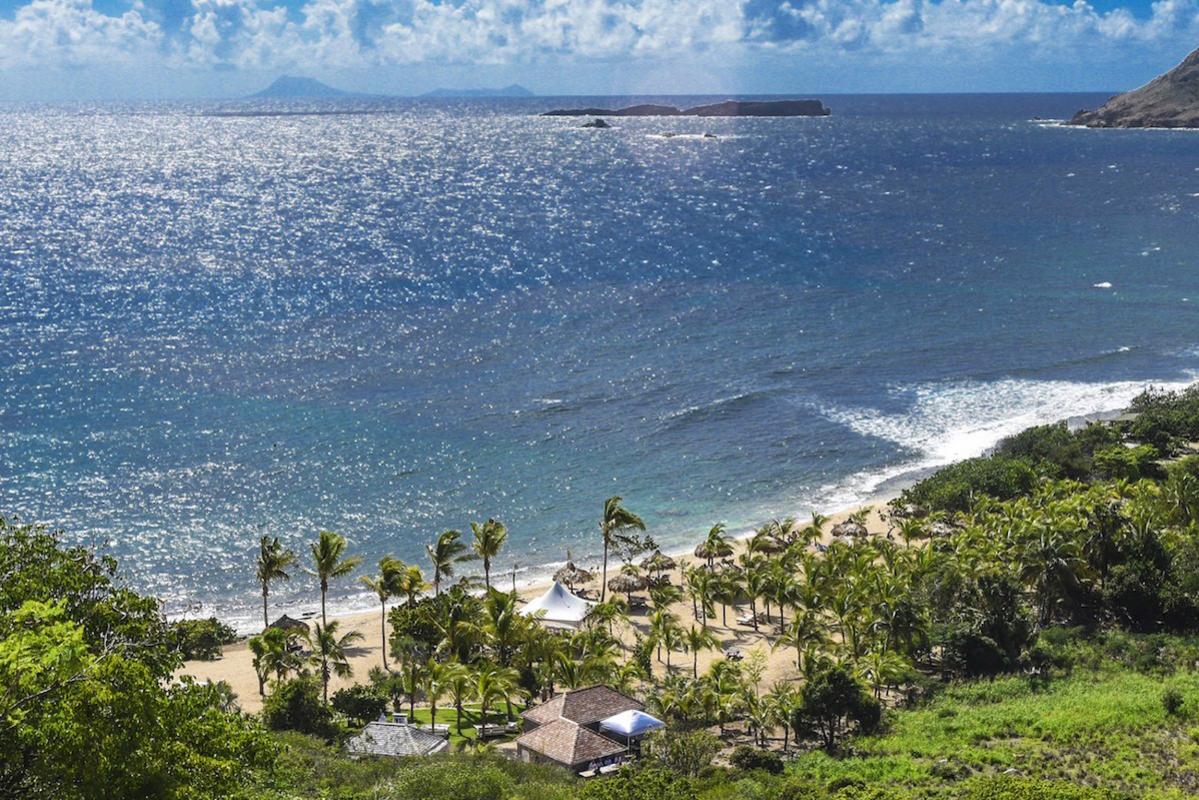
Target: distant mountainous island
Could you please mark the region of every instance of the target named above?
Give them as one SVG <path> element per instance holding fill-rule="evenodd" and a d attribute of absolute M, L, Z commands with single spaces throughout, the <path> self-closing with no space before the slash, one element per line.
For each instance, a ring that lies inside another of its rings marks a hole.
<path fill-rule="evenodd" d="M 325 99 L 367 97 L 372 96 L 341 90 L 327 85 L 313 78 L 283 75 L 279 77 L 264 89 L 249 96 L 254 99 Z"/>
<path fill-rule="evenodd" d="M 697 106 L 685 109 L 665 105 L 643 104 L 617 109 L 594 108 L 559 109 L 543 112 L 542 116 L 590 116 L 594 117 L 615 116 L 619 117 L 650 116 L 742 117 L 752 116 L 758 117 L 827 116 L 832 112 L 819 100 L 737 101 L 731 100 L 719 103 Z"/>
<path fill-rule="evenodd" d="M 528 98 L 536 96 L 533 92 L 523 86 L 512 84 L 501 88 L 481 88 L 461 89 L 439 88 L 425 93 L 419 96 L 427 98 Z"/>
<path fill-rule="evenodd" d="M 1097 110 L 1081 110 L 1071 119 L 1070 124 L 1095 128 L 1199 128 L 1199 49 L 1188 55 L 1178 66 L 1139 88 L 1113 97 Z"/>

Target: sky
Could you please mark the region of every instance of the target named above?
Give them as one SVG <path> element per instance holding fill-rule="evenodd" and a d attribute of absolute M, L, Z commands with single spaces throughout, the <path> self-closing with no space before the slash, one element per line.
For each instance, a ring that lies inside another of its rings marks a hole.
<path fill-rule="evenodd" d="M 311 76 L 346 90 L 411 95 L 439 87 L 466 88 L 520 83 L 538 94 L 620 94 L 1022 91 L 1117 91 L 1140 85 L 1199 47 L 1199 0 L 795 0 L 0 0 L 0 100 L 166 99 L 239 96 L 257 90 L 281 74 Z"/>

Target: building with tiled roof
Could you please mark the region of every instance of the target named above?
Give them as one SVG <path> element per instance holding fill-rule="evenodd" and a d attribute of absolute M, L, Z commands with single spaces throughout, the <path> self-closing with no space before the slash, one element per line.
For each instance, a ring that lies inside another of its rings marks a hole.
<path fill-rule="evenodd" d="M 587 770 L 625 755 L 629 751 L 628 743 L 607 735 L 599 729 L 601 721 L 627 710 L 643 710 L 642 703 L 610 687 L 596 685 L 562 692 L 547 702 L 526 711 L 522 714 L 525 732 L 516 740 L 518 754 L 525 761 L 550 761 L 576 771 Z"/>
<path fill-rule="evenodd" d="M 360 734 L 350 739 L 345 746 L 351 755 L 419 756 L 431 755 L 440 752 L 448 747 L 448 738 L 422 728 L 405 723 L 379 720 L 368 724 Z"/>
<path fill-rule="evenodd" d="M 587 726 L 626 710 L 644 710 L 644 704 L 616 690 L 604 685 L 595 685 L 561 692 L 547 702 L 526 711 L 521 715 L 525 721 L 524 730 L 528 731 L 538 725 L 547 724 L 559 719 L 566 719 L 581 725 Z"/>

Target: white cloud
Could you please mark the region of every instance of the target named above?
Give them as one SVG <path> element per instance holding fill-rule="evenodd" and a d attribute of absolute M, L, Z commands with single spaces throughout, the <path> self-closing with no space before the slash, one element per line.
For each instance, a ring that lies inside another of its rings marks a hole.
<path fill-rule="evenodd" d="M 1199 0 L 1158 0 L 1144 20 L 1123 9 L 1101 12 L 1082 0 L 1066 5 L 1040 0 L 620 0 L 311 0 L 291 10 L 270 0 L 192 0 L 192 9 L 177 29 L 163 29 L 152 0 L 141 0 L 120 17 L 98 13 L 87 0 L 32 0 L 8 20 L 0 20 L 0 67 L 103 65 L 160 62 L 166 66 L 227 65 L 243 69 L 316 68 L 357 68 L 410 63 L 481 64 L 528 62 L 554 58 L 601 59 L 684 56 L 714 50 L 821 51 L 894 53 L 946 50 L 984 51 L 1018 46 L 1085 55 L 1089 48 L 1199 41 Z"/>

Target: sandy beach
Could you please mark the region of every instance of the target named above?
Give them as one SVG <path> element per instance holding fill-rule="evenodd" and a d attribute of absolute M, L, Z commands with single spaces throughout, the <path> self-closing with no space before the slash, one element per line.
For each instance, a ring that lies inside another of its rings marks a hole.
<path fill-rule="evenodd" d="M 722 624 L 718 607 L 716 618 L 708 620 L 708 625 L 720 642 L 720 649 L 699 653 L 699 668 L 701 673 L 728 648 L 735 647 L 747 655 L 755 651 L 762 653 L 766 663 L 760 684 L 765 688 L 776 681 L 794 678 L 794 654 L 788 647 L 772 651 L 771 644 L 776 637 L 770 627 L 762 624 L 757 632 L 749 625 L 738 625 L 735 619 L 748 612 L 748 603 L 728 607 L 728 626 Z M 192 676 L 201 681 L 224 681 L 233 689 L 241 708 L 253 712 L 261 709 L 261 700 L 251 654 L 244 639 L 223 648 L 222 657 L 214 661 L 187 661 L 176 674 Z M 343 632 L 351 630 L 361 632 L 363 639 L 350 658 L 353 675 L 349 679 L 334 678 L 330 684 L 330 690 L 365 681 L 368 671 L 375 666 L 381 666 L 383 639 L 381 611 L 373 611 L 338 616 Z M 848 508 L 831 515 L 825 529 L 825 542 L 831 539 L 831 528 L 862 508 L 871 507 L 866 526 L 871 534 L 886 535 L 888 524 L 880 515 L 889 497 L 882 495 L 861 506 Z M 649 629 L 648 610 L 631 611 L 631 626 L 623 626 L 617 631 L 628 655 L 634 638 L 633 628 L 645 636 Z M 682 582 L 682 570 L 700 562 L 689 550 L 685 553 L 671 553 L 679 565 L 669 575 L 677 586 Z M 685 629 L 697 623 L 690 601 L 685 600 L 671 607 Z M 527 601 L 540 595 L 553 581 L 544 579 L 517 590 L 520 598 Z M 675 652 L 671 660 L 673 670 L 690 672 L 692 663 L 692 655 Z M 582 587 L 598 593 L 598 569 L 595 579 Z M 619 563 L 609 563 L 609 577 L 619 572 Z M 654 661 L 654 669 L 659 674 L 666 672 L 666 665 Z M 741 552 L 743 541 L 735 541 L 736 555 Z"/>

